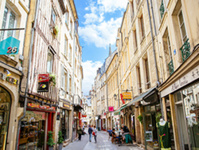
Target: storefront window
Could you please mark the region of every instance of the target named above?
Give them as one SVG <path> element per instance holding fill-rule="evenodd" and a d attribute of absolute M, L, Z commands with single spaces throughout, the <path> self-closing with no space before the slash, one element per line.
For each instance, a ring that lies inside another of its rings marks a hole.
<path fill-rule="evenodd" d="M 21 125 L 20 135 L 19 146 L 19 150 L 35 149 L 40 150 L 44 150 L 45 138 L 45 125 L 46 121 L 45 120 L 46 116 L 44 112 L 28 111 L 27 111 L 24 119 L 22 120 Z"/>
<path fill-rule="evenodd" d="M 189 137 L 190 135 L 190 145 L 192 149 L 199 149 L 199 115 L 199 83 L 198 83 L 183 90 L 182 93 L 184 103 L 185 117 L 187 122 Z"/>
<path fill-rule="evenodd" d="M 5 148 L 7 135 L 8 130 L 9 120 L 11 100 L 10 94 L 4 89 L 1 86 L 0 89 L 0 149 L 4 149 Z"/>
<path fill-rule="evenodd" d="M 63 139 L 65 140 L 69 138 L 69 114 L 68 110 L 62 110 L 61 123 L 61 128 Z"/>

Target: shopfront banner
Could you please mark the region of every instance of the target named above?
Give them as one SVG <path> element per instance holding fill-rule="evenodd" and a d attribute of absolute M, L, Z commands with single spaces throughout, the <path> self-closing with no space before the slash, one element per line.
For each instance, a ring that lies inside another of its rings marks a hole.
<path fill-rule="evenodd" d="M 87 115 L 82 115 L 82 117 L 87 117 Z"/>
<path fill-rule="evenodd" d="M 10 37 L 2 41 L 0 41 L 0 55 L 14 55 L 18 54 L 19 49 L 20 41 L 14 38 L 14 37 Z"/>
<path fill-rule="evenodd" d="M 123 92 L 122 94 L 123 96 L 123 100 L 131 100 L 132 96 L 131 92 Z"/>
<path fill-rule="evenodd" d="M 113 112 L 114 111 L 114 107 L 112 106 L 110 106 L 109 108 L 108 106 L 109 112 Z"/>
<path fill-rule="evenodd" d="M 47 105 L 41 105 L 37 103 L 28 103 L 28 105 L 27 103 L 28 107 L 35 108 L 37 108 L 45 110 L 51 110 L 55 111 L 55 107 L 51 107 Z"/>
<path fill-rule="evenodd" d="M 49 90 L 49 74 L 39 74 L 38 77 L 38 92 L 48 92 Z"/>

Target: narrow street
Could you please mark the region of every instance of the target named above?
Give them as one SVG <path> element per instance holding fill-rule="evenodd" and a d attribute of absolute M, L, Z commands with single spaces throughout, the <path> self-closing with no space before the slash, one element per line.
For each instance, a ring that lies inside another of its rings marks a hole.
<path fill-rule="evenodd" d="M 82 137 L 81 141 L 77 140 L 75 142 L 71 143 L 62 150 L 142 150 L 142 149 L 136 146 L 118 146 L 117 144 L 113 144 L 111 143 L 111 139 L 108 140 L 108 133 L 104 131 L 99 131 L 97 137 L 97 143 L 94 142 L 94 138 L 92 136 L 92 142 L 89 142 L 89 138 L 88 134 L 82 136 Z"/>

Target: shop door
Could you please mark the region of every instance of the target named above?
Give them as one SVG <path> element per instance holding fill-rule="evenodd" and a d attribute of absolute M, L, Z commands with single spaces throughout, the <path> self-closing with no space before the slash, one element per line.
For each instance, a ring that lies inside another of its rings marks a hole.
<path fill-rule="evenodd" d="M 134 139 L 132 140 L 136 141 L 136 137 L 135 126 L 135 116 L 131 114 L 130 117 L 131 123 L 130 121 L 131 125 L 131 131 Z"/>
<path fill-rule="evenodd" d="M 179 134 L 180 146 L 182 150 L 189 150 L 189 141 L 187 129 L 186 124 L 184 113 L 182 103 L 178 103 L 177 105 L 176 103 L 177 116 L 176 114 L 177 118 L 177 124 L 179 128 L 178 129 Z"/>
<path fill-rule="evenodd" d="M 145 134 L 144 132 L 145 138 L 145 149 L 148 150 L 153 150 L 153 148 L 157 142 L 158 140 L 157 131 L 156 124 L 156 120 L 155 113 L 151 112 L 152 113 L 144 113 L 144 128 Z"/>

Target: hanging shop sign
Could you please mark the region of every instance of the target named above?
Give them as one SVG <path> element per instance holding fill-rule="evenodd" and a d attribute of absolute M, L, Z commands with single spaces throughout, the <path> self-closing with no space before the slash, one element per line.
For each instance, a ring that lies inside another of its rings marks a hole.
<path fill-rule="evenodd" d="M 38 108 L 44 110 L 50 110 L 53 111 L 51 110 L 55 111 L 55 107 L 51 107 L 47 105 L 41 105 L 37 103 L 28 103 L 27 106 L 33 108 Z"/>
<path fill-rule="evenodd" d="M 70 108 L 70 105 L 66 103 L 63 103 L 63 107 L 68 108 Z"/>
<path fill-rule="evenodd" d="M 82 115 L 82 117 L 87 117 L 87 115 Z"/>
<path fill-rule="evenodd" d="M 48 92 L 49 90 L 49 74 L 39 74 L 38 77 L 38 92 Z"/>
<path fill-rule="evenodd" d="M 13 37 L 10 37 L 2 41 L 0 41 L 0 55 L 14 55 L 18 54 L 19 49 L 20 41 Z"/>
<path fill-rule="evenodd" d="M 131 100 L 132 97 L 131 92 L 123 92 L 122 95 L 123 96 L 123 100 Z"/>
<path fill-rule="evenodd" d="M 114 107 L 112 106 L 110 106 L 109 108 L 108 106 L 109 112 L 113 112 L 114 111 Z"/>
<path fill-rule="evenodd" d="M 123 98 L 123 96 L 124 95 L 120 94 L 121 99 L 123 104 L 125 104 L 125 102 Z"/>
<path fill-rule="evenodd" d="M 16 79 L 15 78 L 6 76 L 6 74 L 2 73 L 0 73 L 0 79 L 8 82 L 12 84 L 17 85 L 19 84 L 19 81 Z"/>

